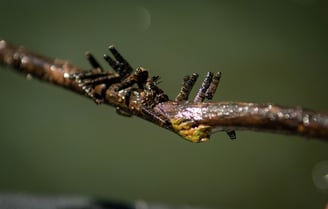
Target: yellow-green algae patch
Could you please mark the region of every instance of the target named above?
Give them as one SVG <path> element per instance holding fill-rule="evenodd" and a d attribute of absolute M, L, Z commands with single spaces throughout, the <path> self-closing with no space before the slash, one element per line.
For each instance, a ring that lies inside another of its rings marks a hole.
<path fill-rule="evenodd" d="M 211 128 L 210 126 L 201 124 L 198 124 L 192 121 L 181 119 L 171 119 L 170 121 L 174 130 L 174 131 L 187 140 L 193 142 L 204 142 L 209 140 Z"/>

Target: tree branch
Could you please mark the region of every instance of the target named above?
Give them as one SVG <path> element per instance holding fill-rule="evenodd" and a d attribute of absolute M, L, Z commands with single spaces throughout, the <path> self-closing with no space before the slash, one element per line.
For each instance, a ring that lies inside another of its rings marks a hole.
<path fill-rule="evenodd" d="M 48 58 L 29 51 L 23 48 L 12 45 L 3 40 L 0 43 L 0 63 L 10 67 L 19 72 L 62 87 L 80 94 L 86 95 L 97 103 L 105 103 L 115 107 L 118 113 L 127 116 L 135 115 L 176 133 L 188 140 L 194 142 L 200 142 L 207 141 L 212 133 L 219 131 L 226 131 L 231 139 L 235 138 L 235 130 L 244 130 L 267 131 L 275 133 L 283 133 L 303 136 L 328 141 L 328 114 L 305 109 L 300 107 L 287 107 L 270 104 L 261 104 L 237 102 L 204 102 L 205 99 L 211 99 L 219 82 L 221 74 L 208 73 L 193 102 L 187 100 L 190 92 L 198 76 L 197 74 L 186 76 L 179 94 L 175 100 L 170 100 L 156 84 L 158 77 L 150 77 L 145 69 L 139 68 L 133 73 L 130 65 L 118 52 L 113 45 L 109 48 L 115 59 L 107 55 L 103 56 L 114 70 L 105 72 L 92 55 L 88 52 L 87 57 L 93 67 L 92 71 L 85 71 L 73 65 L 66 61 Z"/>

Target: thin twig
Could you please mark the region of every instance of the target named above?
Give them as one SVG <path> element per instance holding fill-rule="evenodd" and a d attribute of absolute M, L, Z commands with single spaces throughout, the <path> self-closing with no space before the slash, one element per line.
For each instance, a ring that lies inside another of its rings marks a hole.
<path fill-rule="evenodd" d="M 220 80 L 221 73 L 208 73 L 193 101 L 187 101 L 190 91 L 198 77 L 197 73 L 185 77 L 179 94 L 174 101 L 170 100 L 156 84 L 158 77 L 150 77 L 145 69 L 139 68 L 133 73 L 130 65 L 118 52 L 112 45 L 109 50 L 114 55 L 114 59 L 107 55 L 103 56 L 114 70 L 105 72 L 90 52 L 86 55 L 94 69 L 90 71 L 85 71 L 73 65 L 66 61 L 48 58 L 29 51 L 23 48 L 12 45 L 3 40 L 0 43 L 0 63 L 9 66 L 19 72 L 65 88 L 93 99 L 97 103 L 106 103 L 115 107 L 118 113 L 127 116 L 135 115 L 174 132 L 186 139 L 193 142 L 207 141 L 212 133 L 219 131 L 226 131 L 231 139 L 235 138 L 235 130 L 244 130 L 267 131 L 275 133 L 284 133 L 320 139 L 328 142 L 328 114 L 309 110 L 299 107 L 286 107 L 270 104 L 261 104 L 237 102 L 204 102 L 205 99 L 211 100 Z"/>

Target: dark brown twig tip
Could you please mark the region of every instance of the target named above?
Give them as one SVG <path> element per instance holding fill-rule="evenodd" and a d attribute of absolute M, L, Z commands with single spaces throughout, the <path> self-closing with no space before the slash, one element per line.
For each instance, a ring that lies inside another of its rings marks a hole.
<path fill-rule="evenodd" d="M 113 45 L 109 45 L 108 48 L 109 50 L 115 48 L 115 46 Z"/>
<path fill-rule="evenodd" d="M 96 59 L 92 54 L 90 51 L 86 51 L 85 54 L 86 57 L 89 62 L 94 69 L 100 69 L 98 70 L 103 71 L 103 69 L 99 63 Z"/>
<path fill-rule="evenodd" d="M 212 81 L 213 75 L 213 73 L 212 72 L 208 72 L 203 81 L 201 87 L 198 92 L 194 99 L 195 104 L 196 103 L 199 102 L 203 102 L 205 100 L 206 96 L 206 94 L 205 94 L 209 87 Z"/>
<path fill-rule="evenodd" d="M 176 98 L 175 97 L 175 101 L 184 101 L 188 100 L 188 98 L 193 87 L 196 81 L 197 81 L 198 75 L 197 73 L 193 73 L 190 77 L 189 75 L 184 77 L 181 88 Z"/>
<path fill-rule="evenodd" d="M 221 77 L 221 72 L 217 72 L 213 77 L 212 81 L 211 81 L 210 85 L 206 91 L 205 96 L 208 100 L 212 100 L 215 93 L 219 84 Z"/>

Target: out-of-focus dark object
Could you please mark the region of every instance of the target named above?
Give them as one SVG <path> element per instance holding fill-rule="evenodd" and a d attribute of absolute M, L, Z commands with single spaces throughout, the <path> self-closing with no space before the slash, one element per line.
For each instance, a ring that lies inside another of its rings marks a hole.
<path fill-rule="evenodd" d="M 0 209 L 202 209 L 200 208 L 186 206 L 180 207 L 173 207 L 160 204 L 150 204 L 144 201 L 138 201 L 133 203 L 129 203 L 99 199 L 87 197 L 77 196 L 53 196 L 41 195 L 19 194 L 0 194 Z"/>

